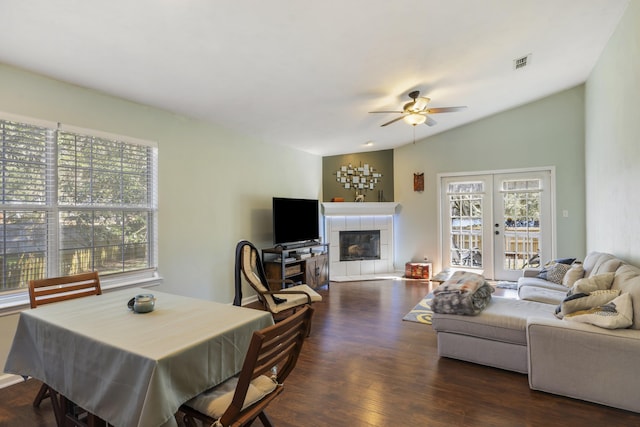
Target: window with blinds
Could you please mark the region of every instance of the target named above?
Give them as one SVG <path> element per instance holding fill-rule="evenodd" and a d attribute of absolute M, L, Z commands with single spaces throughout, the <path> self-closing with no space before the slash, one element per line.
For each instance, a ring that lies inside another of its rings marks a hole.
<path fill-rule="evenodd" d="M 104 275 L 156 269 L 157 165 L 157 148 L 153 143 L 54 124 L 31 123 L 27 121 L 5 119 L 0 116 L 1 217 L 0 244 L 0 292 L 27 288 L 29 280 L 97 270 Z"/>

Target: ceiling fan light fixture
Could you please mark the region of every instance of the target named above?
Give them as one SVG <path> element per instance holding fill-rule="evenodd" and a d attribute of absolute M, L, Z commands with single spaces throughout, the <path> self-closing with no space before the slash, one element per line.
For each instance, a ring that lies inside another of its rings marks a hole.
<path fill-rule="evenodd" d="M 423 124 L 426 120 L 426 116 L 421 114 L 413 113 L 404 117 L 403 120 L 407 123 L 414 126 L 421 124 Z"/>
<path fill-rule="evenodd" d="M 418 96 L 420 93 L 417 89 L 408 94 L 411 101 L 405 103 L 402 108 L 402 111 L 370 111 L 370 113 L 382 113 L 386 114 L 391 113 L 401 113 L 401 115 L 380 125 L 382 128 L 396 122 L 403 120 L 408 124 L 415 126 L 425 123 L 429 126 L 434 126 L 437 122 L 430 117 L 430 114 L 455 112 L 466 108 L 465 106 L 453 107 L 447 107 L 427 108 L 431 98 Z"/>
<path fill-rule="evenodd" d="M 424 97 L 417 97 L 412 108 L 415 111 L 421 111 L 425 109 L 430 101 L 430 98 Z"/>

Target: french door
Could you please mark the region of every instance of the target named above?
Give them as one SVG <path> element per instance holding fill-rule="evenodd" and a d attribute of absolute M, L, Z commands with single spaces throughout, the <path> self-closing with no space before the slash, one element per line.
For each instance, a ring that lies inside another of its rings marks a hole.
<path fill-rule="evenodd" d="M 441 256 L 443 267 L 462 268 L 480 273 L 496 280 L 515 280 L 522 275 L 521 270 L 529 266 L 538 266 L 541 259 L 551 259 L 553 255 L 552 170 L 523 171 L 459 176 L 440 176 L 442 249 Z"/>

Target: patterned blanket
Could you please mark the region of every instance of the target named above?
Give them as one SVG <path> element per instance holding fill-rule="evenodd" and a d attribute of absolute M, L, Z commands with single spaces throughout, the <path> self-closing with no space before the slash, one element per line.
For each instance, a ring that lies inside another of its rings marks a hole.
<path fill-rule="evenodd" d="M 477 315 L 489 304 L 494 288 L 488 284 L 482 275 L 463 271 L 457 271 L 449 279 L 436 288 L 433 292 L 434 297 L 431 303 L 432 310 L 436 313 L 470 315 Z"/>

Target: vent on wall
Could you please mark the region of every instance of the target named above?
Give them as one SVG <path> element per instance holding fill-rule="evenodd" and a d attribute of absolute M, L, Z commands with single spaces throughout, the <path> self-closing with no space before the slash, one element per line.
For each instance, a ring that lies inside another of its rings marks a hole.
<path fill-rule="evenodd" d="M 531 60 L 531 54 L 528 54 L 528 55 L 514 59 L 513 62 L 514 70 L 522 69 L 523 68 L 530 64 Z"/>

